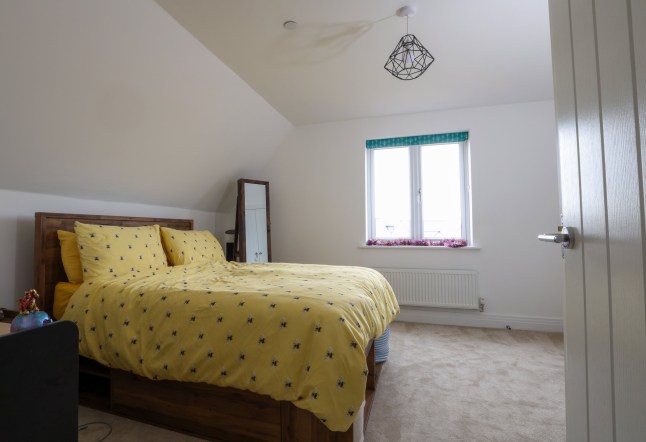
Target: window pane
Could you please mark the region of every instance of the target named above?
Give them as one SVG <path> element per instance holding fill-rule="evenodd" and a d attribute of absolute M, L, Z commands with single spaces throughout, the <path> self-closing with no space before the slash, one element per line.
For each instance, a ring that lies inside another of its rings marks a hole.
<path fill-rule="evenodd" d="M 384 239 L 397 238 L 411 238 L 410 168 L 408 148 L 390 148 L 388 149 L 376 149 L 372 151 L 373 168 L 374 222 L 376 238 Z"/>
<path fill-rule="evenodd" d="M 428 239 L 461 238 L 462 230 L 460 166 L 460 144 L 450 144 L 421 146 L 422 201 L 423 237 Z"/>

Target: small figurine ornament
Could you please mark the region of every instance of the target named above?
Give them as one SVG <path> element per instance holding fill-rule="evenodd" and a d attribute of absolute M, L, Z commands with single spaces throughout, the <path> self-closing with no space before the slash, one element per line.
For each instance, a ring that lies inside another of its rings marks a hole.
<path fill-rule="evenodd" d="M 25 292 L 23 298 L 18 301 L 19 307 L 19 313 L 13 320 L 11 324 L 10 331 L 13 332 L 42 326 L 53 322 L 47 313 L 39 310 L 35 301 L 40 297 L 34 288 Z"/>

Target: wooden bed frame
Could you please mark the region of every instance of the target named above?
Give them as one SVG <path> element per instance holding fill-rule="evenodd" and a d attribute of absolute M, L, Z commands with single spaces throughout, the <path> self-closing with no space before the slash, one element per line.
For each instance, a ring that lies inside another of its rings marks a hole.
<path fill-rule="evenodd" d="M 229 441 L 271 441 L 356 442 L 361 440 L 368 420 L 381 365 L 375 367 L 373 342 L 370 341 L 367 353 L 369 373 L 366 392 L 366 399 L 362 423 L 360 415 L 347 432 L 334 432 L 325 427 L 311 412 L 295 407 L 291 402 L 275 400 L 268 396 L 231 388 L 226 388 L 203 384 L 173 381 L 154 381 L 119 370 L 106 367 L 90 359 L 81 357 L 79 363 L 79 399 L 81 404 L 212 440 Z M 49 213 L 37 212 L 35 223 L 35 265 L 36 289 L 40 295 L 39 307 L 52 315 L 55 284 L 67 280 L 61 260 L 57 230 L 74 231 L 74 221 L 92 224 L 115 225 L 129 227 L 156 224 L 181 230 L 193 230 L 193 220 Z"/>

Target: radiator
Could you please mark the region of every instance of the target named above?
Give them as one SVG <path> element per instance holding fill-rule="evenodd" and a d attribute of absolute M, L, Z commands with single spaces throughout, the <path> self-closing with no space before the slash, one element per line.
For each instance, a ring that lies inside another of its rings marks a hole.
<path fill-rule="evenodd" d="M 478 278 L 477 272 L 468 270 L 439 270 L 376 268 L 391 284 L 400 305 L 447 308 L 484 310 L 484 299 L 478 297 L 478 290 L 477 286 Z"/>

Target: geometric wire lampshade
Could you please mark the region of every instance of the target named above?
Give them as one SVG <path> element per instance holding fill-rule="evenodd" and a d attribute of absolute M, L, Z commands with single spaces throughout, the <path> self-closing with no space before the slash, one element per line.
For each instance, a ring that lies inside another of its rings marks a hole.
<path fill-rule="evenodd" d="M 408 29 L 408 18 L 416 13 L 416 5 L 406 5 L 399 8 L 394 15 L 401 17 L 406 17 L 406 34 L 399 41 L 396 47 L 390 55 L 384 67 L 388 71 L 394 76 L 403 80 L 411 80 L 417 78 L 423 74 L 435 59 L 413 34 L 409 34 Z"/>
<path fill-rule="evenodd" d="M 411 80 L 417 78 L 422 75 L 433 62 L 434 58 L 430 53 L 419 41 L 413 34 L 407 34 L 402 37 L 396 47 L 390 55 L 384 67 L 387 70 L 394 76 L 403 80 Z"/>

